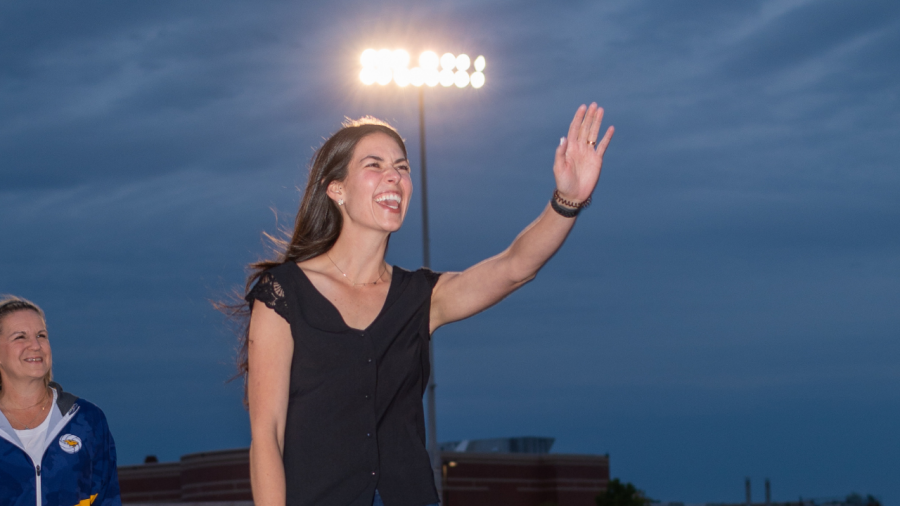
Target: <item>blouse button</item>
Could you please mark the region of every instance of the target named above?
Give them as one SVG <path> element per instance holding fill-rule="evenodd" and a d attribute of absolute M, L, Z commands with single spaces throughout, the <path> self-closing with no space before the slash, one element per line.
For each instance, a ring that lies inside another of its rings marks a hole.
<path fill-rule="evenodd" d="M 366 435 L 367 437 L 371 437 L 371 433 L 367 433 Z"/>
<path fill-rule="evenodd" d="M 374 471 L 372 471 L 371 474 L 373 476 L 375 476 L 376 472 Z"/>
<path fill-rule="evenodd" d="M 370 397 L 367 393 L 364 397 L 368 400 Z"/>
<path fill-rule="evenodd" d="M 371 363 L 372 361 L 372 360 L 370 357 L 367 361 L 367 363 Z"/>

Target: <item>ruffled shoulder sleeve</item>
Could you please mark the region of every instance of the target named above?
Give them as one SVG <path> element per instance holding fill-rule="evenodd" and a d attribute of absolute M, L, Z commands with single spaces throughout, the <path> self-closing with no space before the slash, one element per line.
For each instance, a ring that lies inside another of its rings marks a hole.
<path fill-rule="evenodd" d="M 260 301 L 290 323 L 287 303 L 283 286 L 269 270 L 262 274 L 255 285 L 245 297 L 251 309 L 255 300 Z"/>

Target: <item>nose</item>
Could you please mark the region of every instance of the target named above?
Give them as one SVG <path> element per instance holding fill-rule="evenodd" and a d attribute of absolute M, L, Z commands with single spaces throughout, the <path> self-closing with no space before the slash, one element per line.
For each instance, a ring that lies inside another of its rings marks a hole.
<path fill-rule="evenodd" d="M 386 181 L 390 183 L 396 183 L 400 181 L 401 177 L 400 170 L 395 167 L 391 167 L 386 173 Z"/>

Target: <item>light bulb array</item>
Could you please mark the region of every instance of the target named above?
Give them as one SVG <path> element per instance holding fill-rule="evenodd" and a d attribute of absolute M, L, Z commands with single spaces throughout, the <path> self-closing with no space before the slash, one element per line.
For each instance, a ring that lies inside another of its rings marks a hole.
<path fill-rule="evenodd" d="M 402 49 L 392 51 L 387 49 L 376 50 L 367 48 L 362 54 L 360 60 L 362 67 L 359 76 L 362 82 L 367 85 L 375 84 L 387 85 L 393 80 L 399 87 L 413 86 L 420 87 L 424 85 L 433 87 L 439 84 L 445 87 L 456 86 L 462 89 L 470 85 L 474 88 L 481 88 L 485 82 L 484 70 L 486 62 L 484 56 L 478 56 L 473 62 L 467 54 L 456 55 L 446 53 L 439 57 L 435 52 L 425 51 L 418 57 L 418 66 L 410 67 L 410 54 Z M 470 68 L 474 69 L 470 75 Z"/>

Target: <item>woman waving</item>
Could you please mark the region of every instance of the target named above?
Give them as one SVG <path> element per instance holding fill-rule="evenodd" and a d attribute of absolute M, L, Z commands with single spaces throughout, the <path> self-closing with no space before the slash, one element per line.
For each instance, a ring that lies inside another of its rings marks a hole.
<path fill-rule="evenodd" d="M 425 445 L 424 417 L 421 400 L 430 374 L 429 356 L 430 336 L 440 326 L 469 317 L 491 306 L 533 278 L 564 241 L 582 208 L 588 204 L 600 174 L 603 155 L 614 131 L 611 126 L 598 141 L 603 111 L 594 104 L 578 108 L 567 135 L 560 140 L 553 166 L 557 189 L 544 211 L 503 252 L 462 272 L 437 273 L 427 269 L 411 271 L 386 264 L 385 255 L 390 235 L 402 226 L 413 191 L 407 154 L 402 138 L 388 125 L 369 118 L 347 124 L 324 143 L 314 157 L 293 232 L 277 259 L 252 265 L 246 299 L 252 313 L 242 349 L 251 424 L 251 475 L 255 505 L 424 506 L 439 502 Z"/>

